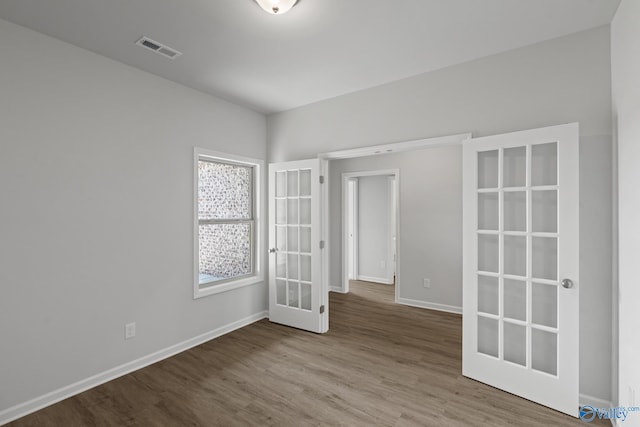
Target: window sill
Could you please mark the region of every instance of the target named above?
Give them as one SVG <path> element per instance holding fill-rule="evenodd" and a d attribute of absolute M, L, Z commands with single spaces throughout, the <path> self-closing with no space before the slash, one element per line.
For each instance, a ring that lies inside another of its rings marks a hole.
<path fill-rule="evenodd" d="M 200 298 L 229 291 L 240 288 L 253 285 L 264 282 L 264 278 L 261 276 L 252 276 L 219 284 L 214 281 L 200 285 L 198 282 L 194 287 L 194 299 Z"/>

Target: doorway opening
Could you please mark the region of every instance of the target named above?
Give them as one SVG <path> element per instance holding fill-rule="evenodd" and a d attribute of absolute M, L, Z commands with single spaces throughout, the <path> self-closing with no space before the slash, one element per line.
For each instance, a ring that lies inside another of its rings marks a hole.
<path fill-rule="evenodd" d="M 379 170 L 375 171 L 342 173 L 342 261 L 343 269 L 342 292 L 349 292 L 349 281 L 354 280 L 378 283 L 384 285 L 396 285 L 397 266 L 398 206 L 397 200 L 399 176 L 399 170 Z"/>

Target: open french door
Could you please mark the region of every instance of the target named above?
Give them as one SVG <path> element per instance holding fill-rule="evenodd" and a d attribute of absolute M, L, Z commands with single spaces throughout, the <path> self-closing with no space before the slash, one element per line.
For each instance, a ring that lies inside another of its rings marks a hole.
<path fill-rule="evenodd" d="M 463 145 L 463 220 L 464 252 L 463 293 L 463 375 L 515 394 L 573 416 L 578 416 L 579 348 L 579 288 L 578 123 L 472 139 Z"/>
<path fill-rule="evenodd" d="M 320 163 L 318 159 L 269 164 L 269 317 L 270 321 L 322 334 L 328 330 L 328 291 L 322 283 Z"/>

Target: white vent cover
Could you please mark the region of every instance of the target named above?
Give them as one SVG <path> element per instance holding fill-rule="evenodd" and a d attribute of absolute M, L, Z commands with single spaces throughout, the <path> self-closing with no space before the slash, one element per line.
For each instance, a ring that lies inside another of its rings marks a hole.
<path fill-rule="evenodd" d="M 157 53 L 170 59 L 174 59 L 183 54 L 182 53 L 161 43 L 155 41 L 143 35 L 136 43 L 138 45 L 148 49 Z"/>

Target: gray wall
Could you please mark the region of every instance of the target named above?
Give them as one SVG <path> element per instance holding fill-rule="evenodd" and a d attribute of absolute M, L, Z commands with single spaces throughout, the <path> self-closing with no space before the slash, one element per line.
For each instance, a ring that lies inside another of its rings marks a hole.
<path fill-rule="evenodd" d="M 626 406 L 640 406 L 640 312 L 638 305 L 640 298 L 640 287 L 638 283 L 638 263 L 640 259 L 640 199 L 637 194 L 640 180 L 640 58 L 638 54 L 640 47 L 640 3 L 636 0 L 623 0 L 612 23 L 612 54 L 614 126 L 617 136 L 618 151 L 619 213 L 619 335 L 618 404 Z M 635 426 L 640 426 L 640 414 L 635 414 L 624 423 Z M 632 398 L 630 389 L 635 390 L 635 402 Z"/>
<path fill-rule="evenodd" d="M 266 119 L 259 114 L 140 71 L 13 24 L 0 20 L 0 243 L 0 411 L 136 359 L 261 312 L 267 309 L 264 283 L 193 301 L 193 145 L 262 159 L 266 158 Z M 124 324 L 136 321 L 137 337 L 124 341 Z"/>
<path fill-rule="evenodd" d="M 391 284 L 393 277 L 388 277 L 389 259 L 391 240 L 390 214 L 392 201 L 388 176 L 368 176 L 358 178 L 358 274 L 361 280 L 370 280 L 378 282 Z M 340 271 L 335 270 L 331 276 L 337 276 L 337 281 L 333 282 L 336 287 L 340 285 Z M 340 185 L 341 180 L 339 176 L 336 182 Z"/>
<path fill-rule="evenodd" d="M 605 400 L 610 400 L 610 378 L 611 352 L 609 343 L 595 338 L 611 334 L 611 186 L 611 83 L 609 27 L 606 26 L 488 57 L 299 108 L 268 117 L 269 161 L 281 161 L 314 157 L 319 153 L 371 145 L 467 132 L 481 136 L 572 122 L 580 122 L 581 231 L 580 254 L 581 297 L 580 390 L 583 394 Z M 411 196 L 400 191 L 400 226 L 403 231 L 403 210 L 411 209 Z M 399 273 L 420 261 L 406 258 L 401 247 Z M 460 277 L 459 273 L 450 278 L 452 288 L 461 288 Z M 423 290 L 407 288 L 414 296 L 428 298 Z M 342 267 L 335 264 L 335 255 L 331 254 L 331 271 Z M 449 213 L 455 218 L 460 212 L 453 210 Z M 330 221 L 341 221 L 334 214 Z M 446 178 L 436 178 L 443 184 Z"/>

